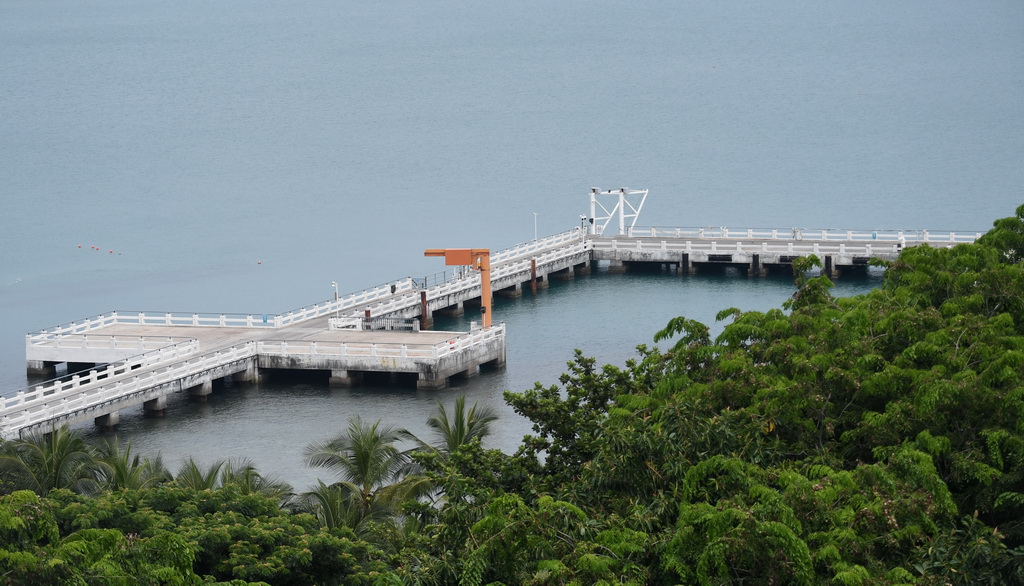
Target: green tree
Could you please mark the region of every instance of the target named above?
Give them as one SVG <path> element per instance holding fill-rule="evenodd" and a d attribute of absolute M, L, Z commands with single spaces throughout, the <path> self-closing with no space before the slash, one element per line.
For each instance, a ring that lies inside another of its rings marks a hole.
<path fill-rule="evenodd" d="M 419 450 L 438 453 L 446 457 L 461 447 L 474 440 L 481 440 L 490 434 L 490 425 L 499 418 L 493 409 L 475 404 L 466 411 L 466 399 L 463 394 L 456 399 L 453 410 L 450 414 L 443 403 L 438 402 L 436 414 L 427 419 L 427 425 L 433 430 L 434 442 L 426 442 L 408 432 L 399 433 L 403 438 L 415 441 Z"/>
<path fill-rule="evenodd" d="M 162 459 L 159 455 L 154 459 L 142 458 L 137 454 L 132 454 L 132 447 L 130 443 L 122 448 L 118 441 L 114 439 L 105 441 L 98 445 L 96 459 L 104 465 L 100 468 L 98 481 L 105 490 L 119 490 L 123 489 L 134 490 L 153 487 L 164 482 L 170 481 L 173 477 L 163 464 Z"/>
<path fill-rule="evenodd" d="M 104 465 L 97 459 L 95 450 L 85 441 L 81 434 L 66 427 L 59 427 L 46 434 L 37 434 L 26 438 L 0 442 L 0 485 L 16 490 L 31 490 L 42 497 L 55 488 L 67 488 L 80 493 L 94 493 L 101 487 L 98 478 L 103 473 Z"/>

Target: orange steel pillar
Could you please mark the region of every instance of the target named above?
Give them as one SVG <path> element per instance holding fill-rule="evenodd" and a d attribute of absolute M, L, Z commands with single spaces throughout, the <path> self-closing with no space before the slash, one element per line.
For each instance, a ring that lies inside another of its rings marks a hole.
<path fill-rule="evenodd" d="M 489 249 L 464 249 L 429 249 L 425 251 L 424 256 L 444 256 L 446 265 L 453 265 L 468 266 L 480 272 L 481 283 L 482 324 L 484 328 L 489 328 L 492 322 L 491 317 L 491 293 L 490 270 Z"/>

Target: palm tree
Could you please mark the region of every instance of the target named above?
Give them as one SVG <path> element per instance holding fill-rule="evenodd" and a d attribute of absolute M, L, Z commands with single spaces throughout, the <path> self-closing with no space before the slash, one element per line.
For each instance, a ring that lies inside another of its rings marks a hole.
<path fill-rule="evenodd" d="M 132 447 L 130 443 L 122 450 L 116 438 L 103 442 L 97 449 L 97 460 L 104 464 L 99 480 L 104 489 L 111 490 L 118 490 L 122 489 L 133 490 L 153 487 L 165 482 L 172 480 L 172 476 L 167 468 L 163 465 L 162 457 L 158 454 L 154 460 L 142 459 L 136 454 L 132 455 Z"/>
<path fill-rule="evenodd" d="M 338 475 L 339 481 L 331 485 L 320 484 L 333 491 L 328 494 L 319 487 L 306 494 L 312 507 L 330 507 L 316 514 L 348 519 L 345 524 L 353 528 L 367 520 L 379 519 L 383 515 L 396 515 L 400 505 L 407 500 L 421 496 L 429 488 L 426 479 L 411 472 L 409 453 L 398 449 L 396 443 L 409 433 L 404 430 L 382 425 L 379 420 L 371 425 L 365 424 L 358 416 L 349 420 L 347 431 L 329 440 L 308 445 L 304 452 L 308 466 L 325 468 Z"/>
<path fill-rule="evenodd" d="M 304 453 L 308 466 L 327 468 L 338 475 L 342 484 L 348 485 L 352 494 L 361 504 L 362 509 L 368 508 L 377 491 L 399 481 L 410 462 L 408 454 L 399 450 L 395 444 L 402 438 L 405 431 L 382 425 L 379 420 L 371 425 L 364 424 L 358 416 L 349 420 L 347 432 L 326 441 L 312 444 L 305 449 Z"/>
<path fill-rule="evenodd" d="M 239 458 L 226 461 L 220 471 L 220 486 L 234 486 L 243 494 L 256 494 L 277 500 L 279 504 L 283 503 L 293 495 L 293 489 L 289 484 L 274 477 L 263 476 L 249 458 Z"/>
<path fill-rule="evenodd" d="M 27 438 L 3 442 L 0 446 L 0 477 L 7 488 L 14 490 L 30 490 L 43 497 L 56 488 L 65 488 L 81 494 L 93 494 L 101 488 L 98 479 L 106 465 L 97 460 L 95 450 L 86 443 L 81 433 L 63 426 L 45 434 L 33 435 Z"/>
<path fill-rule="evenodd" d="M 223 459 L 214 462 L 204 470 L 190 457 L 186 462 L 182 463 L 174 479 L 179 486 L 199 491 L 202 490 L 211 490 L 219 487 L 221 478 L 220 472 L 226 463 Z"/>
<path fill-rule="evenodd" d="M 393 509 L 379 501 L 373 501 L 367 509 L 361 508 L 359 498 L 351 492 L 351 485 L 344 483 L 325 484 L 322 480 L 312 490 L 302 494 L 299 509 L 314 514 L 324 528 L 349 527 L 362 539 L 371 538 L 373 523 L 384 523 L 393 516 Z"/>
<path fill-rule="evenodd" d="M 435 440 L 432 445 L 406 432 L 405 439 L 411 439 L 418 444 L 419 450 L 437 453 L 444 459 L 460 447 L 476 439 L 482 439 L 490 434 L 490 424 L 498 419 L 496 412 L 488 407 L 481 407 L 476 403 L 466 412 L 466 399 L 464 395 L 457 398 L 454 407 L 454 412 L 450 415 L 443 403 L 438 402 L 436 414 L 427 420 L 427 425 L 432 428 Z"/>

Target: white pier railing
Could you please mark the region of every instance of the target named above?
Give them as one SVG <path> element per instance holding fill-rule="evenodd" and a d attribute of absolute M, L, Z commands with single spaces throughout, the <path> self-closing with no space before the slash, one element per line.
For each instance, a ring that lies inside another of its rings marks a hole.
<path fill-rule="evenodd" d="M 139 354 L 152 350 L 157 350 L 178 343 L 186 342 L 193 339 L 180 337 L 164 336 L 129 336 L 109 335 L 67 334 L 65 335 L 48 335 L 26 340 L 30 347 L 37 348 L 41 347 L 59 349 L 103 350 L 133 351 Z"/>
<path fill-rule="evenodd" d="M 697 240 L 704 239 L 807 240 L 837 241 L 871 241 L 915 243 L 971 243 L 980 238 L 982 232 L 919 230 L 869 230 L 792 228 L 786 229 L 743 228 L 711 226 L 707 227 L 630 227 L 624 237 L 635 238 L 654 237 Z M 607 238 L 616 238 L 614 234 Z"/>
<path fill-rule="evenodd" d="M 505 333 L 505 324 L 498 324 L 486 329 L 477 329 L 467 333 L 452 332 L 452 339 L 432 344 L 409 344 L 346 342 L 310 341 L 301 340 L 283 341 L 270 340 L 257 342 L 257 353 L 261 355 L 276 356 L 294 356 L 298 355 L 343 358 L 351 357 L 428 359 L 435 360 L 456 352 L 461 352 L 503 337 Z"/>
<path fill-rule="evenodd" d="M 48 381 L 19 392 L 14 397 L 0 398 L 0 433 L 7 439 L 15 437 L 21 429 L 47 421 L 64 413 L 70 413 L 84 406 L 99 405 L 119 396 L 121 392 L 110 392 L 111 388 L 120 388 L 124 381 L 151 375 L 162 366 L 176 363 L 188 365 L 187 358 L 198 354 L 199 340 L 192 339 L 138 355 L 124 361 L 112 364 L 103 369 L 92 370 L 85 374 L 77 374 Z"/>

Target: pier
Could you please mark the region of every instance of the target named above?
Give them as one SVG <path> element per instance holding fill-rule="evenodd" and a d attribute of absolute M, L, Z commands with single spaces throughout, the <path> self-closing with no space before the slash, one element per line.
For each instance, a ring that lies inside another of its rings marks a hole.
<path fill-rule="evenodd" d="M 505 364 L 505 325 L 474 326 L 467 332 L 429 331 L 434 314 L 459 314 L 482 305 L 484 288 L 479 271 L 461 267 L 419 279 L 403 279 L 280 314 L 227 314 L 111 312 L 26 335 L 26 367 L 31 372 L 55 375 L 59 364 L 65 364 L 68 375 L 42 383 L 0 401 L 0 437 L 11 438 L 61 425 L 92 420 L 102 428 L 117 425 L 120 410 L 140 406 L 147 414 L 163 415 L 169 393 L 187 393 L 201 401 L 211 393 L 216 379 L 251 382 L 276 371 L 321 371 L 333 387 L 357 384 L 365 373 L 379 372 L 409 377 L 419 389 L 444 389 L 450 378 L 475 376 L 481 368 Z M 528 288 L 534 293 L 554 279 L 571 279 L 603 262 L 611 273 L 624 272 L 639 264 L 664 264 L 683 277 L 698 274 L 703 266 L 736 266 L 753 278 L 779 268 L 788 269 L 794 259 L 814 254 L 822 261 L 824 274 L 838 278 L 843 271 L 867 267 L 873 260 L 892 261 L 908 246 L 946 247 L 975 241 L 980 233 L 912 231 L 877 231 L 727 228 L 723 227 L 636 227 L 640 207 L 628 199 L 645 192 L 626 190 L 591 193 L 591 214 L 570 230 L 489 254 L 490 291 L 496 296 L 518 297 Z M 597 199 L 601 194 L 619 198 L 619 203 L 606 210 Z M 618 230 L 610 222 L 619 219 Z"/>

